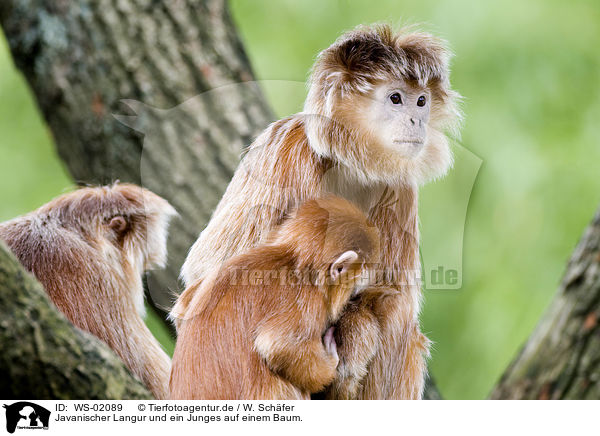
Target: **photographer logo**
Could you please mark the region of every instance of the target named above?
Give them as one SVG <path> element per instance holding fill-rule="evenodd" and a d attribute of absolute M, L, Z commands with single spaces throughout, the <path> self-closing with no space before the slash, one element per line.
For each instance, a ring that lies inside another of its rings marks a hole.
<path fill-rule="evenodd" d="M 6 430 L 10 433 L 14 433 L 16 429 L 23 430 L 21 429 L 31 430 L 42 429 L 47 430 L 49 425 L 50 411 L 34 403 L 22 401 L 8 405 L 4 405 L 6 417 Z"/>

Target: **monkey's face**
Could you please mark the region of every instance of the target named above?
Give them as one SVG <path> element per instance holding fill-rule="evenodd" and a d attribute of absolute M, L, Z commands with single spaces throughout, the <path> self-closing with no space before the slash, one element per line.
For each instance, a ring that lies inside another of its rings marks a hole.
<path fill-rule="evenodd" d="M 428 138 L 428 124 L 430 116 L 430 93 L 428 89 L 417 86 L 411 86 L 404 82 L 393 82 L 375 88 L 369 97 L 370 102 L 365 112 L 365 121 L 379 143 L 391 153 L 394 153 L 408 160 L 417 158 L 421 154 Z"/>
<path fill-rule="evenodd" d="M 310 145 L 320 155 L 328 158 L 339 164 L 339 168 L 365 185 L 383 183 L 391 186 L 406 185 L 420 185 L 444 175 L 452 163 L 452 155 L 444 132 L 445 104 L 437 94 L 428 87 L 422 87 L 396 80 L 390 80 L 373 86 L 371 90 L 363 94 L 346 94 L 337 99 L 329 116 L 307 114 L 305 123 Z"/>
<path fill-rule="evenodd" d="M 397 80 L 381 83 L 364 95 L 351 95 L 340 99 L 339 109 L 334 115 L 336 124 L 348 132 L 348 141 L 344 144 L 337 144 L 336 156 L 342 163 L 355 168 L 362 174 L 366 182 L 381 182 L 391 185 L 420 185 L 445 174 L 452 162 L 452 156 L 445 134 L 436 128 L 437 109 L 439 105 L 435 94 L 429 88 Z"/>
<path fill-rule="evenodd" d="M 333 160 L 337 168 L 366 185 L 381 183 L 392 185 L 419 185 L 445 174 L 452 160 L 445 132 L 458 133 L 460 114 L 456 104 L 460 96 L 450 88 L 448 65 L 450 55 L 443 41 L 425 33 L 403 30 L 395 34 L 389 26 L 375 26 L 357 29 L 344 35 L 319 55 L 311 76 L 309 93 L 304 108 L 307 117 L 306 130 L 310 145 L 318 155 Z"/>

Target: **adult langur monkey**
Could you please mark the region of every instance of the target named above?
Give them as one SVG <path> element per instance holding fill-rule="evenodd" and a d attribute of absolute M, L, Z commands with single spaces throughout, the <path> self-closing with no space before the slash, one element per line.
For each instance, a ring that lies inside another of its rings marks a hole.
<path fill-rule="evenodd" d="M 448 63 L 450 55 L 444 42 L 428 34 L 405 30 L 395 33 L 387 25 L 361 27 L 345 34 L 319 55 L 311 74 L 309 92 L 303 112 L 272 123 L 251 145 L 206 228 L 191 249 L 182 270 L 182 276 L 187 286 L 204 278 L 228 258 L 257 244 L 298 203 L 330 192 L 346 198 L 360 207 L 381 232 L 380 277 L 377 284 L 366 290 L 349 306 L 336 327 L 336 341 L 339 346 L 340 363 L 336 380 L 327 394 L 328 398 L 385 399 L 420 399 L 423 392 L 429 341 L 420 331 L 418 318 L 421 297 L 417 200 L 418 186 L 445 174 L 453 161 L 446 133 L 457 133 L 460 117 L 457 102 L 459 95 L 450 88 Z M 194 287 L 180 296 L 171 317 L 181 317 L 194 294 Z"/>
<path fill-rule="evenodd" d="M 57 308 L 76 326 L 95 335 L 113 349 L 131 371 L 143 381 L 157 399 L 167 399 L 171 361 L 145 323 L 144 291 L 142 277 L 144 272 L 165 265 L 167 258 L 167 238 L 169 222 L 177 213 L 166 200 L 139 186 L 116 183 L 110 186 L 87 187 L 61 195 L 33 212 L 0 224 L 0 236 L 27 270 L 38 279 Z"/>

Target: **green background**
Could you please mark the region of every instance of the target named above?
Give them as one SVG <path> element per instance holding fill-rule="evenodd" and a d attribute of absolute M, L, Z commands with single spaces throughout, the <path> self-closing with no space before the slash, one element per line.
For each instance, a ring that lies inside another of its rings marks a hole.
<path fill-rule="evenodd" d="M 483 161 L 473 188 L 464 225 L 464 241 L 462 261 L 463 287 L 459 290 L 426 290 L 422 328 L 434 342 L 430 367 L 445 398 L 483 399 L 534 327 L 553 296 L 569 256 L 600 201 L 599 163 L 600 159 L 600 3 L 596 1 L 513 1 L 495 2 L 445 1 L 264 1 L 233 0 L 230 5 L 258 79 L 303 82 L 317 53 L 329 45 L 340 33 L 362 23 L 385 22 L 397 25 L 418 22 L 422 27 L 448 40 L 455 54 L 452 66 L 452 84 L 465 97 L 463 108 L 466 116 L 460 145 Z M 51 135 L 41 119 L 27 85 L 13 65 L 3 36 L 0 47 L 0 222 L 34 209 L 71 187 L 71 182 L 54 150 Z M 447 230 L 447 211 L 470 184 L 454 184 L 464 170 L 459 163 L 447 181 L 424 188 L 422 217 L 424 254 L 442 244 Z M 265 85 L 266 92 L 279 117 L 301 110 L 305 90 L 301 86 L 281 87 Z M 170 351 L 173 345 L 152 317 L 148 322 Z"/>

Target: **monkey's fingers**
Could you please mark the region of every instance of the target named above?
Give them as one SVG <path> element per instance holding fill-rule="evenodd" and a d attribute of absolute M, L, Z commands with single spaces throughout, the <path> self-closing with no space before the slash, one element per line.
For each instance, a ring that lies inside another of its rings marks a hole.
<path fill-rule="evenodd" d="M 340 362 L 339 361 L 339 357 L 337 351 L 337 346 L 334 335 L 335 327 L 332 326 L 326 331 L 323 338 L 323 342 L 326 350 L 329 354 L 335 357 L 336 361 Z"/>

